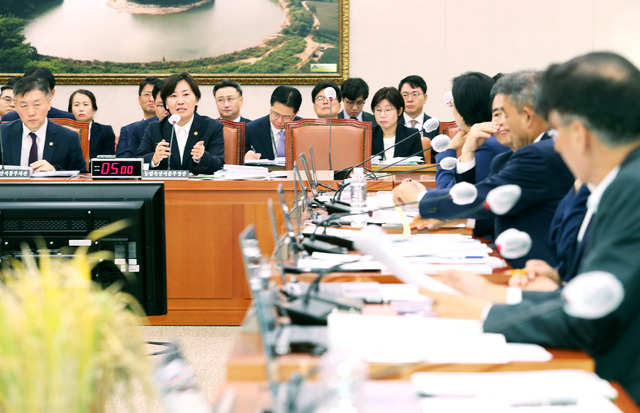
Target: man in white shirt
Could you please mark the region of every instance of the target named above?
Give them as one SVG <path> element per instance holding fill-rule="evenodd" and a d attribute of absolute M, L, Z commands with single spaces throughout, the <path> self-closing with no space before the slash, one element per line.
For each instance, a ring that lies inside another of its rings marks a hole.
<path fill-rule="evenodd" d="M 640 261 L 636 258 L 640 247 L 640 131 L 636 107 L 640 97 L 640 71 L 631 63 L 617 54 L 600 52 L 580 56 L 563 64 L 549 66 L 542 79 L 536 110 L 548 117 L 550 123 L 558 131 L 555 146 L 577 179 L 595 186 L 588 202 L 588 213 L 583 226 L 589 225 L 590 237 L 578 242 L 587 242 L 579 273 L 604 272 L 616 277 L 624 289 L 624 299 L 609 313 L 588 319 L 569 315 L 563 309 L 562 289 L 549 292 L 519 290 L 489 283 L 484 277 L 469 273 L 453 272 L 442 274 L 439 278 L 465 294 L 458 296 L 424 291 L 435 300 L 434 308 L 441 317 L 483 319 L 485 331 L 503 333 L 508 341 L 537 343 L 549 347 L 586 350 L 596 361 L 596 371 L 602 378 L 620 382 L 636 403 L 640 403 L 640 354 L 637 350 L 637 341 L 640 336 L 640 302 L 637 297 L 640 286 Z M 554 305 L 553 309 L 539 310 Z"/>
<path fill-rule="evenodd" d="M 296 88 L 282 85 L 277 87 L 272 93 L 270 101 L 270 109 L 269 114 L 246 124 L 245 155 L 245 160 L 268 159 L 272 160 L 277 157 L 285 157 L 284 129 L 286 122 L 301 119 L 296 116 L 300 108 L 302 101 L 302 97 L 300 93 Z"/>
<path fill-rule="evenodd" d="M 252 120 L 242 117 L 240 113 L 243 103 L 243 94 L 242 89 L 237 82 L 230 80 L 224 80 L 215 84 L 213 90 L 214 97 L 220 117 L 220 119 L 226 119 L 231 121 L 247 123 Z"/>
<path fill-rule="evenodd" d="M 405 109 L 402 116 L 398 122 L 408 127 L 417 129 L 422 131 L 422 136 L 432 139 L 439 134 L 439 128 L 429 132 L 424 131 L 425 122 L 432 117 L 424 113 L 424 106 L 427 100 L 427 85 L 423 78 L 417 75 L 410 75 L 400 81 L 398 88 L 405 102 Z M 435 151 L 432 151 L 432 162 L 435 162 Z"/>
<path fill-rule="evenodd" d="M 34 172 L 46 172 L 58 170 L 77 170 L 86 173 L 86 163 L 83 156 L 79 137 L 77 133 L 47 120 L 47 115 L 51 107 L 51 98 L 49 86 L 46 80 L 33 76 L 27 76 L 17 81 L 13 90 L 16 100 L 16 111 L 20 120 L 1 125 L 4 152 L 1 157 L 5 165 L 15 165 L 32 167 Z"/>
<path fill-rule="evenodd" d="M 340 87 L 343 99 L 344 109 L 338 114 L 338 118 L 353 119 L 361 121 L 371 122 L 372 126 L 376 125 L 374 114 L 363 111 L 364 106 L 369 95 L 369 88 L 366 82 L 360 78 L 348 78 Z"/>

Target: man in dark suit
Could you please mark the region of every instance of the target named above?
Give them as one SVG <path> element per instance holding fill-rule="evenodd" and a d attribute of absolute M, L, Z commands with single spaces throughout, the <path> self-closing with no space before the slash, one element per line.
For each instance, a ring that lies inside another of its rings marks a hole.
<path fill-rule="evenodd" d="M 152 92 L 154 97 L 154 108 L 155 116 L 133 123 L 129 133 L 129 142 L 125 151 L 122 157 L 127 158 L 131 158 L 136 157 L 137 151 L 147 128 L 151 122 L 158 121 L 169 115 L 169 113 L 165 107 L 160 92 L 161 92 L 162 82 L 155 84 Z"/>
<path fill-rule="evenodd" d="M 31 166 L 35 172 L 45 172 L 59 170 L 78 170 L 86 173 L 86 164 L 83 156 L 79 138 L 77 133 L 47 120 L 47 114 L 50 108 L 50 96 L 48 83 L 44 79 L 31 76 L 20 79 L 14 86 L 14 92 L 19 120 L 1 125 L 4 151 L 3 157 L 5 165 Z"/>
<path fill-rule="evenodd" d="M 534 93 L 539 74 L 532 72 L 518 72 L 502 77 L 494 87 L 494 92 L 504 95 L 504 109 L 511 137 L 509 146 L 513 151 L 502 153 L 494 158 L 490 175 L 475 185 L 478 191 L 477 199 L 471 205 L 455 205 L 450 197 L 445 197 L 449 189 L 429 190 L 420 200 L 420 215 L 424 218 L 448 219 L 453 218 L 495 219 L 495 231 L 496 237 L 507 229 L 514 228 L 529 234 L 533 242 L 533 246 L 528 254 L 520 258 L 508 260 L 510 264 L 518 268 L 522 268 L 528 259 L 543 259 L 551 265 L 556 265 L 556 255 L 549 239 L 550 223 L 557 206 L 571 186 L 574 180 L 572 174 L 553 147 L 554 142 L 547 130 L 547 122 L 534 112 Z M 521 197 L 511 210 L 503 215 L 497 216 L 490 211 L 476 208 L 484 202 L 489 191 L 500 186 L 508 184 L 518 185 L 522 191 Z M 398 203 L 414 203 L 425 188 L 415 181 L 406 181 L 394 190 L 394 200 Z"/>
<path fill-rule="evenodd" d="M 237 82 L 230 80 L 224 80 L 215 84 L 213 89 L 213 93 L 220 117 L 220 119 L 226 119 L 231 121 L 247 123 L 252 120 L 242 117 L 240 113 L 243 103 L 243 94 L 242 89 Z"/>
<path fill-rule="evenodd" d="M 161 81 L 155 77 L 147 77 L 139 84 L 138 101 L 144 115 L 142 121 L 146 120 L 155 116 L 155 98 L 153 91 L 155 86 L 161 84 Z M 116 150 L 116 157 L 120 158 L 125 157 L 131 157 L 137 152 L 137 146 L 134 144 L 130 145 L 131 137 L 136 124 L 141 121 L 137 121 L 122 127 L 120 133 Z"/>
<path fill-rule="evenodd" d="M 13 92 L 13 83 L 8 83 L 7 85 L 3 85 L 0 89 L 0 117 L 8 113 L 15 111 L 15 102 Z M 15 79 L 20 79 L 18 78 L 12 78 Z"/>
<path fill-rule="evenodd" d="M 371 122 L 373 127 L 376 125 L 375 117 L 374 115 L 363 110 L 366 100 L 369 95 L 369 88 L 366 82 L 360 78 L 348 78 L 340 87 L 343 99 L 344 109 L 338 114 L 338 118 L 355 119 L 360 121 Z"/>
<path fill-rule="evenodd" d="M 301 119 L 296 116 L 302 103 L 302 96 L 298 90 L 289 86 L 278 86 L 272 93 L 270 101 L 271 108 L 269 114 L 253 121 L 247 124 L 245 134 L 246 150 L 245 161 L 260 159 L 272 159 L 285 156 L 284 131 L 285 122 Z"/>
<path fill-rule="evenodd" d="M 314 111 L 319 119 L 327 119 L 331 118 L 334 119 L 338 118 L 339 113 L 341 110 L 342 95 L 339 87 L 334 82 L 328 81 L 320 81 L 313 87 L 311 94 Z M 331 87 L 335 92 L 335 99 L 328 99 L 326 90 Z"/>
<path fill-rule="evenodd" d="M 637 346 L 640 333 L 640 301 L 637 294 L 640 289 L 640 263 L 637 258 L 640 245 L 640 129 L 636 108 L 640 97 L 640 71 L 627 60 L 612 53 L 591 53 L 573 59 L 561 65 L 553 65 L 546 71 L 542 80 L 537 109 L 548 116 L 551 125 L 557 128 L 558 134 L 555 146 L 578 179 L 594 185 L 588 204 L 588 211 L 581 228 L 589 227 L 591 233 L 586 242 L 586 249 L 580 272 L 584 273 L 596 271 L 610 273 L 620 281 L 624 289 L 624 297 L 618 307 L 608 314 L 592 319 L 570 316 L 561 309 L 561 289 L 549 292 L 513 290 L 508 301 L 506 288 L 488 282 L 480 276 L 471 274 L 440 277 L 467 295 L 457 296 L 424 291 L 436 300 L 438 316 L 446 317 L 484 319 L 484 331 L 502 333 L 510 342 L 530 342 L 549 347 L 585 350 L 596 360 L 596 371 L 602 378 L 620 382 L 636 403 L 640 403 L 640 353 Z M 560 304 L 540 315 L 527 317 L 535 309 L 553 304 Z M 521 318 L 517 323 L 508 321 L 511 314 Z"/>
<path fill-rule="evenodd" d="M 414 128 L 422 131 L 422 136 L 432 139 L 439 134 L 439 128 L 427 133 L 424 129 L 425 124 L 431 117 L 424 112 L 424 106 L 427 100 L 427 85 L 423 78 L 417 75 L 410 75 L 401 80 L 399 84 L 398 89 L 402 95 L 405 102 L 405 110 L 398 122 L 410 128 Z M 432 151 L 432 158 L 431 162 L 435 164 L 435 156 L 436 152 Z"/>
<path fill-rule="evenodd" d="M 50 92 L 50 96 L 49 100 L 53 99 L 55 95 L 55 78 L 49 68 L 33 66 L 24 75 L 23 77 L 33 76 L 42 79 L 46 81 Z M 50 108 L 47 114 L 47 118 L 51 119 L 64 118 L 75 120 L 75 116 L 68 112 L 50 106 Z M 11 122 L 18 119 L 19 117 L 17 112 L 11 112 L 2 116 L 0 122 Z"/>

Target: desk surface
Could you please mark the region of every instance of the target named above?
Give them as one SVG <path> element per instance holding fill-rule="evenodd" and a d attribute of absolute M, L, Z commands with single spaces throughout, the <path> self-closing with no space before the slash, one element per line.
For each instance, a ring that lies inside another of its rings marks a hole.
<path fill-rule="evenodd" d="M 221 386 L 216 396 L 215 401 L 219 401 L 223 394 L 232 393 L 235 397 L 233 413 L 253 413 L 260 412 L 272 406 L 271 401 L 270 394 L 267 387 L 266 382 L 227 382 Z M 371 410 L 367 409 L 366 412 L 388 412 L 393 411 L 412 412 L 413 403 L 413 398 L 411 394 L 407 394 L 407 390 L 410 386 L 407 381 L 382 381 L 373 383 L 371 388 L 378 391 L 376 393 L 381 395 L 390 394 L 397 396 L 392 398 L 393 405 L 390 409 L 388 404 L 380 403 L 379 405 L 383 409 Z M 615 382 L 611 384 L 617 389 L 619 396 L 613 403 L 624 413 L 640 413 L 640 409 L 621 386 Z M 376 397 L 375 402 L 380 401 L 381 397 Z"/>
<path fill-rule="evenodd" d="M 491 363 L 474 364 L 460 363 L 429 363 L 425 362 L 404 364 L 374 363 L 369 365 L 370 377 L 378 379 L 396 379 L 407 380 L 414 373 L 420 371 L 453 372 L 527 371 L 532 370 L 573 369 L 583 370 L 591 372 L 595 371 L 595 364 L 592 358 L 582 351 L 555 349 L 550 349 L 553 359 L 547 362 L 514 362 L 501 364 Z M 253 326 L 247 322 L 238 336 L 235 344 L 227 363 L 227 379 L 233 381 L 261 381 L 266 380 L 265 358 L 260 333 L 255 331 L 249 331 Z M 277 363 L 275 373 L 280 380 L 287 380 L 294 371 L 304 374 L 314 370 L 318 365 L 321 357 L 307 354 L 288 354 L 276 358 Z M 361 313 L 371 315 L 396 315 L 394 307 L 388 304 L 365 305 Z"/>

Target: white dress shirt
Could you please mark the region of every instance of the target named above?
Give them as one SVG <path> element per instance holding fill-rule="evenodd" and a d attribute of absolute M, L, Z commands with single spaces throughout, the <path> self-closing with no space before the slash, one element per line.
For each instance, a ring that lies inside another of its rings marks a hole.
<path fill-rule="evenodd" d="M 29 134 L 31 132 L 23 123 L 23 129 L 21 151 L 20 166 L 29 166 L 29 155 L 33 141 Z M 38 130 L 34 132 L 36 134 L 37 138 L 36 138 L 38 154 L 38 160 L 43 160 L 43 155 L 46 137 L 48 119 L 46 119 L 42 127 Z"/>

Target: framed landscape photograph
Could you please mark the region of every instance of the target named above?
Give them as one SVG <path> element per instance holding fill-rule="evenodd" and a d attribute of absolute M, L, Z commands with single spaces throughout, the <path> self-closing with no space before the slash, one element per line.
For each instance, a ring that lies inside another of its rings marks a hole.
<path fill-rule="evenodd" d="M 340 82 L 348 77 L 349 11 L 348 0 L 1 0 L 0 5 L 0 83 L 14 76 L 20 76 L 30 66 L 45 66 L 51 69 L 60 84 L 136 84 L 149 75 L 163 76 L 179 72 L 190 72 L 201 84 L 212 84 L 227 77 L 245 84 L 312 84 L 323 78 Z"/>

